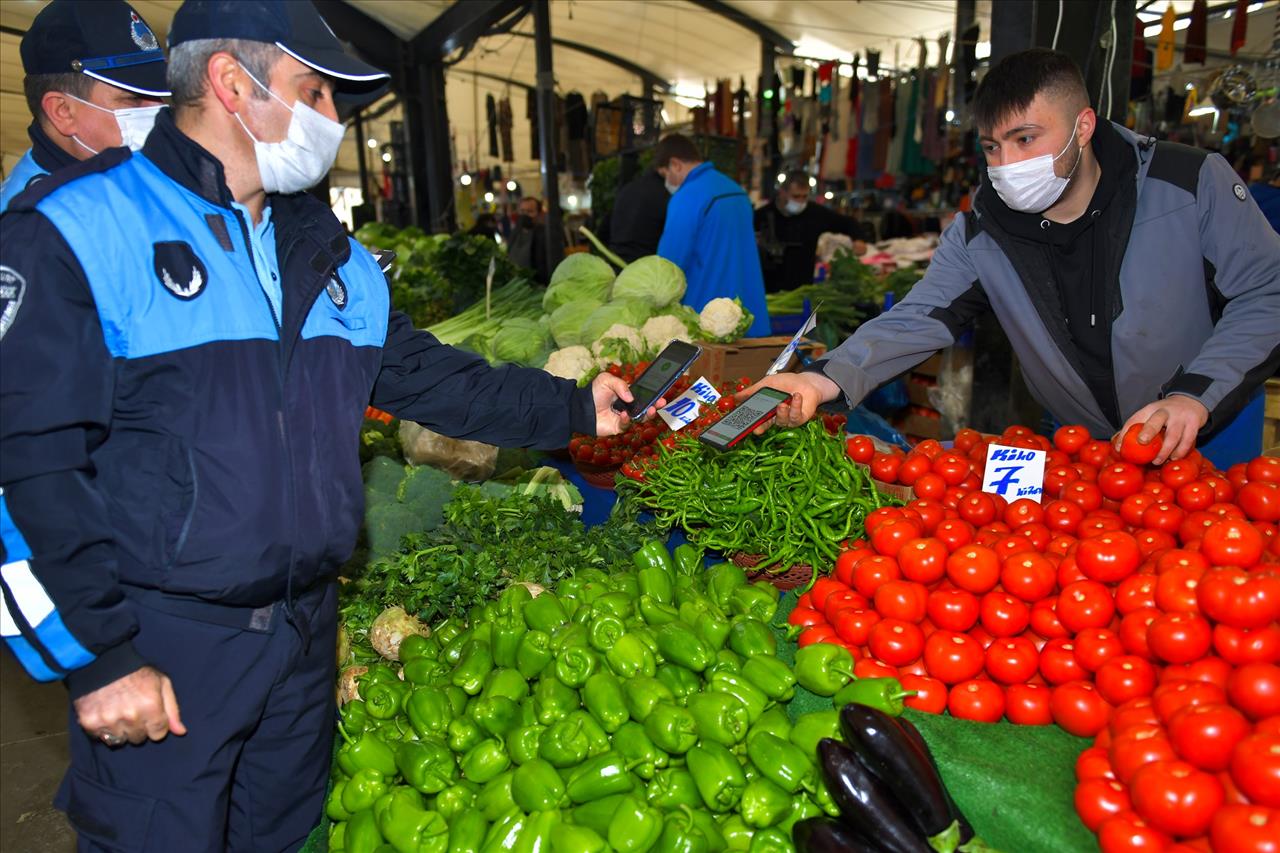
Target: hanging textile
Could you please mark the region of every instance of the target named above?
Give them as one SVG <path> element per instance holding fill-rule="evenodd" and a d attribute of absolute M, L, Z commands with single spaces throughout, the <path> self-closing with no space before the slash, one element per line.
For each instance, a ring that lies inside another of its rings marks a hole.
<path fill-rule="evenodd" d="M 896 112 L 895 98 L 897 87 L 892 79 L 880 80 L 879 89 L 879 114 L 875 145 L 875 170 L 880 173 L 889 169 L 890 159 L 890 151 L 894 134 L 894 119 Z"/>
<path fill-rule="evenodd" d="M 849 110 L 844 134 L 846 139 L 846 155 L 843 173 L 846 178 L 855 178 L 857 170 L 861 121 L 860 111 L 862 86 L 857 76 L 859 58 L 855 53 L 853 65 L 853 76 L 850 81 L 849 90 Z"/>
<path fill-rule="evenodd" d="M 863 88 L 862 131 L 867 134 L 875 134 L 878 128 L 879 122 L 880 87 L 878 81 L 869 80 Z"/>
<path fill-rule="evenodd" d="M 514 162 L 512 139 L 512 131 L 513 117 L 510 99 L 504 97 L 498 103 L 498 123 L 501 146 L 501 159 L 505 162 Z"/>
<path fill-rule="evenodd" d="M 487 120 L 489 157 L 499 157 L 498 138 L 498 118 L 496 102 L 492 94 L 486 95 L 486 116 Z"/>
<path fill-rule="evenodd" d="M 915 74 L 908 84 L 905 113 L 908 124 L 908 133 L 904 134 L 902 145 L 902 160 L 901 173 L 908 175 L 925 175 L 933 173 L 933 166 L 923 155 L 921 145 L 920 113 L 924 82 L 921 74 Z"/>
<path fill-rule="evenodd" d="M 1207 19 L 1207 5 L 1206 0 L 1195 0 L 1190 14 L 1190 24 L 1186 32 L 1184 51 L 1184 63 L 1204 63 L 1206 59 Z"/>
<path fill-rule="evenodd" d="M 1246 43 L 1247 37 L 1248 0 L 1237 0 L 1233 15 L 1230 49 L 1230 53 L 1233 57 Z"/>
<path fill-rule="evenodd" d="M 577 91 L 567 94 L 565 101 L 567 131 L 569 140 L 568 155 L 569 170 L 575 179 L 584 180 L 590 172 L 590 153 L 588 145 L 588 112 L 585 98 Z"/>
<path fill-rule="evenodd" d="M 740 138 L 749 138 L 746 129 L 746 114 L 750 99 L 750 95 L 746 87 L 744 78 L 740 77 L 739 89 L 734 93 L 734 106 L 737 119 L 736 135 Z"/>
<path fill-rule="evenodd" d="M 1171 1 L 1162 16 L 1162 28 L 1157 38 L 1155 71 L 1157 72 L 1167 70 L 1173 66 L 1175 47 L 1175 32 L 1174 27 L 1176 16 Z"/>
<path fill-rule="evenodd" d="M 867 76 L 873 80 L 877 77 L 879 68 L 880 52 L 869 50 L 867 52 Z"/>
<path fill-rule="evenodd" d="M 848 98 L 841 97 L 840 88 L 842 79 L 833 63 L 833 72 L 830 78 L 830 92 L 829 117 L 824 141 L 822 162 L 818 173 L 826 179 L 835 180 L 844 177 L 847 149 L 847 139 L 846 135 L 849 107 Z"/>
<path fill-rule="evenodd" d="M 540 160 L 540 147 L 536 89 L 529 87 L 526 91 L 526 118 L 529 122 L 530 132 L 530 158 L 536 160 Z"/>
<path fill-rule="evenodd" d="M 555 167 L 558 172 L 564 172 L 568 170 L 568 152 L 570 147 L 566 114 L 565 98 L 558 95 L 555 99 L 555 124 L 558 148 Z"/>
<path fill-rule="evenodd" d="M 925 96 L 922 100 L 922 138 L 921 151 L 924 158 L 936 164 L 942 162 L 946 157 L 945 139 L 941 131 L 944 119 L 940 118 L 940 110 L 937 104 L 937 93 L 946 91 L 945 77 L 936 70 L 929 72 L 926 79 Z"/>
<path fill-rule="evenodd" d="M 895 82 L 893 111 L 892 130 L 885 171 L 895 175 L 903 174 L 905 141 L 914 136 L 914 123 L 912 119 L 912 102 L 910 81 L 899 77 Z"/>

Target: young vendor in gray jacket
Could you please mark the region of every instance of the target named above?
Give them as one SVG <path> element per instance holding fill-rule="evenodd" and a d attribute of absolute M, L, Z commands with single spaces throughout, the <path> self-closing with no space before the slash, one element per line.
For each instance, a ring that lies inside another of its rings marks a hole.
<path fill-rule="evenodd" d="M 775 419 L 780 426 L 797 426 L 812 417 L 818 405 L 841 396 L 854 406 L 871 390 L 953 343 L 965 325 L 988 308 L 995 313 L 1013 346 L 1033 394 L 1059 422 L 1084 424 L 1095 437 L 1110 438 L 1135 423 L 1145 424 L 1140 440 L 1148 443 L 1164 428 L 1164 445 L 1155 463 L 1184 457 L 1198 443 L 1220 467 L 1258 454 L 1256 440 L 1216 454 L 1208 449 L 1280 364 L 1280 241 L 1227 161 L 1217 154 L 1141 136 L 1096 117 L 1076 64 L 1063 53 L 1036 48 L 1006 57 L 990 71 L 975 94 L 974 115 L 987 165 L 970 213 L 959 214 L 944 235 L 923 280 L 892 310 L 861 326 L 853 336 L 805 372 L 773 376 L 763 383 L 793 393 Z"/>

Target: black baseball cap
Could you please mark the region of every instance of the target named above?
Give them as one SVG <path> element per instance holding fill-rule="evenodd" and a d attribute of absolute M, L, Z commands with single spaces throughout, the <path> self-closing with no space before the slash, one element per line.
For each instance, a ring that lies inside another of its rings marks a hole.
<path fill-rule="evenodd" d="M 297 60 L 334 80 L 335 88 L 349 103 L 370 100 L 384 92 L 390 75 L 348 54 L 341 43 L 310 0 L 186 0 L 176 13 L 168 37 L 170 49 L 188 41 L 203 39 L 236 39 L 273 44 Z"/>
<path fill-rule="evenodd" d="M 53 0 L 36 16 L 21 42 L 20 53 L 25 73 L 29 75 L 58 74 L 79 72 L 117 87 L 153 98 L 166 97 L 171 94 L 165 80 L 166 62 L 156 36 L 137 12 L 124 0 Z"/>

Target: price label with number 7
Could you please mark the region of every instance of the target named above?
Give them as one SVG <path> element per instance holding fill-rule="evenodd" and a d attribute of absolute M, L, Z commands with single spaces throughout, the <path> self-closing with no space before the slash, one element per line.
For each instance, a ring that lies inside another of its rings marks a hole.
<path fill-rule="evenodd" d="M 982 491 L 1000 495 L 1010 502 L 1024 498 L 1030 498 L 1038 503 L 1042 502 L 1045 463 L 1047 456 L 1046 451 L 1010 447 L 992 444 L 988 449 Z"/>

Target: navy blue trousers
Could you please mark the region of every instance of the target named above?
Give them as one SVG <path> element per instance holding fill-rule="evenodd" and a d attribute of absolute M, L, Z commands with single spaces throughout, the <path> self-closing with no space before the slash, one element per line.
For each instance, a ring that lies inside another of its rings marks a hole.
<path fill-rule="evenodd" d="M 310 647 L 279 606 L 252 628 L 238 628 L 137 604 L 140 631 L 133 641 L 142 655 L 171 677 L 188 734 L 111 749 L 86 734 L 70 712 L 71 766 L 54 801 L 79 833 L 79 851 L 124 851 L 141 853 L 185 851 L 296 851 L 321 817 L 331 756 L 335 702 L 336 587 L 330 584 L 301 598 L 293 609 L 309 625 Z"/>

